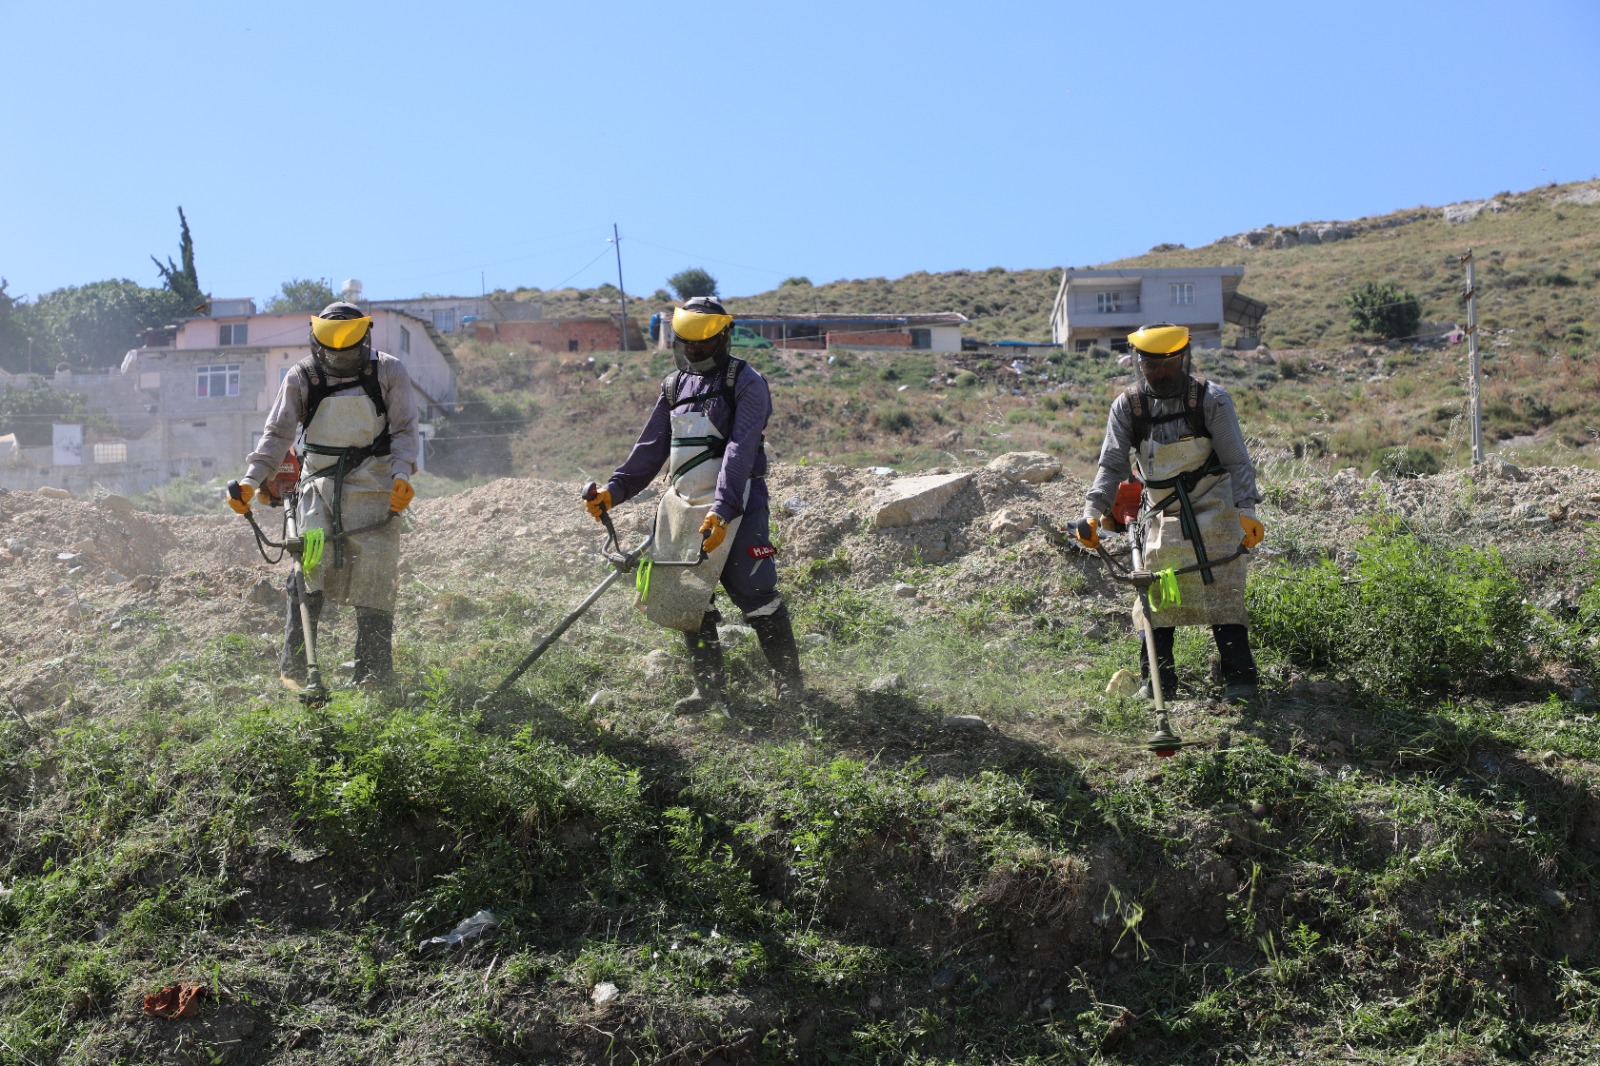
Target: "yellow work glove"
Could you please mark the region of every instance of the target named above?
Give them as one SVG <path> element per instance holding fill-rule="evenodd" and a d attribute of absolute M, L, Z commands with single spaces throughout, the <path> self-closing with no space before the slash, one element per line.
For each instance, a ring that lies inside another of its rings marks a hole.
<path fill-rule="evenodd" d="M 1263 524 L 1253 517 L 1246 515 L 1240 515 L 1239 519 L 1243 533 L 1242 542 L 1242 547 L 1248 550 L 1256 547 L 1262 540 L 1265 532 Z"/>
<path fill-rule="evenodd" d="M 585 507 L 591 515 L 597 522 L 602 521 L 605 512 L 611 509 L 613 505 L 612 497 L 608 489 L 601 489 L 592 497 L 584 500 Z"/>
<path fill-rule="evenodd" d="M 248 515 L 250 508 L 250 503 L 255 494 L 255 487 L 248 481 L 230 483 L 228 493 L 226 498 L 228 506 L 240 515 Z"/>
<path fill-rule="evenodd" d="M 390 511 L 397 513 L 406 509 L 415 497 L 415 489 L 405 477 L 396 477 L 393 481 L 389 502 Z"/>
<path fill-rule="evenodd" d="M 1097 549 L 1100 545 L 1098 532 L 1099 518 L 1086 518 L 1081 520 L 1071 528 L 1075 539 L 1084 547 L 1091 550 Z"/>
<path fill-rule="evenodd" d="M 726 521 L 713 511 L 707 514 L 700 527 L 703 537 L 701 548 L 708 555 L 716 551 L 726 536 Z"/>

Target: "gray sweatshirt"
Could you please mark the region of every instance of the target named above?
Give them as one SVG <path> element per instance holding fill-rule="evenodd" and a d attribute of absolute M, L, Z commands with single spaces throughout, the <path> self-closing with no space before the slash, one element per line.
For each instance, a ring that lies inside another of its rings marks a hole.
<path fill-rule="evenodd" d="M 398 359 L 384 352 L 374 352 L 378 379 L 386 407 L 391 442 L 389 456 L 374 456 L 362 464 L 363 468 L 381 464 L 385 469 L 373 470 L 370 480 L 383 485 L 394 476 L 409 478 L 415 471 L 420 447 L 417 404 L 406 367 Z M 258 444 L 247 460 L 246 478 L 257 486 L 275 473 L 296 437 L 304 416 L 307 396 L 302 375 L 294 368 L 284 378 Z M 329 375 L 329 384 L 337 384 L 353 380 L 353 376 L 341 377 Z"/>
<path fill-rule="evenodd" d="M 1231 476 L 1235 507 L 1242 513 L 1252 517 L 1261 498 L 1257 488 L 1255 470 L 1247 450 L 1231 398 L 1221 386 L 1211 381 L 1201 404 L 1216 456 Z M 1131 472 L 1130 451 L 1132 447 L 1133 425 L 1131 406 L 1125 393 L 1112 403 L 1095 478 L 1086 496 L 1084 518 L 1097 518 L 1109 514 L 1119 483 L 1128 479 Z M 1150 438 L 1159 444 L 1174 443 L 1191 431 L 1186 418 L 1150 426 Z M 1149 409 L 1152 419 L 1180 412 L 1184 406 L 1184 397 L 1170 399 L 1155 398 Z"/>

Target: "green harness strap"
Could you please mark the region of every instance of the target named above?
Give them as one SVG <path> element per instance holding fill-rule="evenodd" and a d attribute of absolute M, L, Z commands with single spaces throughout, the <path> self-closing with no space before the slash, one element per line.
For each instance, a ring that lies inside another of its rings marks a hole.
<path fill-rule="evenodd" d="M 702 436 L 675 438 L 671 440 L 671 447 L 702 447 L 706 449 L 686 461 L 671 474 L 671 481 L 674 485 L 687 473 L 700 465 L 713 459 L 721 458 L 726 449 L 726 438 L 707 435 Z"/>
<path fill-rule="evenodd" d="M 1168 607 L 1181 605 L 1181 596 L 1175 568 L 1167 568 L 1156 573 L 1157 581 L 1150 587 L 1149 604 L 1152 613 Z"/>
<path fill-rule="evenodd" d="M 305 531 L 302 538 L 303 543 L 301 561 L 302 570 L 308 576 L 313 572 L 322 557 L 325 541 L 324 529 L 318 527 L 314 527 Z"/>
<path fill-rule="evenodd" d="M 640 603 L 647 603 L 652 569 L 653 565 L 653 558 L 645 557 L 639 560 L 636 576 L 636 589 L 639 595 Z"/>

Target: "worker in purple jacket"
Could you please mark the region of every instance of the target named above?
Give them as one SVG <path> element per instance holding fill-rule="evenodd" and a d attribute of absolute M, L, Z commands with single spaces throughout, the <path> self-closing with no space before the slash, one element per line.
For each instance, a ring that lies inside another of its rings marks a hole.
<path fill-rule="evenodd" d="M 763 436 L 772 408 L 766 379 L 745 361 L 730 356 L 733 320 L 715 299 L 697 296 L 675 310 L 671 322 L 676 369 L 664 379 L 653 410 L 630 455 L 586 506 L 595 518 L 638 494 L 667 464 L 669 483 L 657 522 L 658 538 L 669 523 L 668 506 L 690 507 L 697 498 L 704 515 L 698 526 L 699 545 L 707 553 L 707 565 L 720 565 L 720 584 L 755 634 L 773 674 L 779 699 L 793 704 L 803 698 L 799 658 L 788 608 L 777 588 L 776 550 L 769 536 L 769 504 Z M 695 685 L 694 694 L 679 703 L 680 710 L 698 709 L 723 702 L 723 661 L 717 626 L 722 617 L 708 598 L 694 628 L 697 600 L 684 627 Z"/>

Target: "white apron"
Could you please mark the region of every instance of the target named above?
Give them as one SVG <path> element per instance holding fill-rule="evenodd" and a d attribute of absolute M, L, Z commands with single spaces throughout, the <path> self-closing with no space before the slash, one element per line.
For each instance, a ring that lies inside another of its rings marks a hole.
<path fill-rule="evenodd" d="M 647 557 L 653 560 L 692 560 L 698 557 L 701 541 L 700 526 L 712 508 L 722 460 L 706 441 L 723 439 L 704 412 L 679 412 L 671 414 L 671 448 L 668 461 L 669 483 L 658 507 L 654 542 Z M 732 547 L 742 516 L 729 520 L 721 545 L 696 567 L 651 568 L 647 588 L 641 590 L 635 605 L 651 621 L 663 627 L 691 632 L 698 631 Z"/>
<path fill-rule="evenodd" d="M 317 566 L 303 576 L 307 592 L 321 592 L 334 603 L 394 612 L 396 598 L 401 522 L 392 519 L 379 528 L 326 545 Z M 303 434 L 306 443 L 331 448 L 369 446 L 388 425 L 364 390 L 356 388 L 324 397 Z M 392 478 L 386 458 L 374 455 L 346 473 L 339 503 L 343 529 L 357 529 L 381 521 L 388 513 Z M 334 532 L 333 513 L 337 457 L 305 451 L 296 521 L 301 532 L 319 527 L 327 537 Z"/>
<path fill-rule="evenodd" d="M 1197 436 L 1162 446 L 1147 440 L 1138 448 L 1134 458 L 1137 475 L 1146 484 L 1144 507 L 1138 520 L 1144 529 L 1143 568 L 1153 571 L 1184 568 L 1198 563 L 1194 542 L 1185 537 L 1179 500 L 1175 498 L 1158 513 L 1150 508 L 1176 494 L 1176 487 L 1154 488 L 1151 483 L 1166 481 L 1182 473 L 1203 469 L 1212 457 L 1212 440 Z M 1212 584 L 1206 584 L 1200 571 L 1178 576 L 1179 604 L 1163 605 L 1147 617 L 1143 597 L 1136 598 L 1133 611 L 1134 628 L 1143 633 L 1147 621 L 1159 628 L 1196 625 L 1247 624 L 1244 596 L 1246 561 L 1243 555 L 1210 569 Z M 1207 559 L 1222 559 L 1238 551 L 1242 536 L 1230 475 L 1225 471 L 1202 477 L 1188 494 Z"/>

